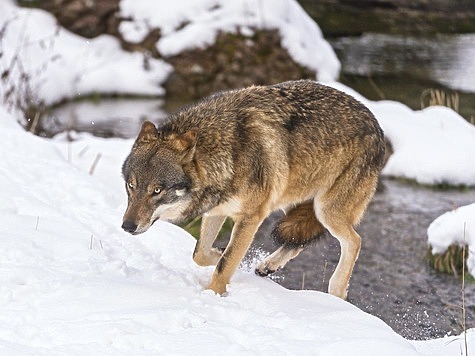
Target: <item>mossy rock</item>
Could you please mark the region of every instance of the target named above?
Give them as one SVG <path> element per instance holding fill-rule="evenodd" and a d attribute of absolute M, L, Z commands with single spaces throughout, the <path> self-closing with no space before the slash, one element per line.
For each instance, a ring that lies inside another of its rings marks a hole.
<path fill-rule="evenodd" d="M 182 100 L 194 100 L 218 91 L 249 86 L 253 84 L 260 85 L 273 84 L 289 80 L 302 79 L 316 79 L 315 72 L 296 63 L 285 49 L 281 45 L 281 37 L 278 30 L 259 30 L 255 29 L 252 35 L 245 35 L 241 33 L 226 33 L 222 32 L 218 34 L 215 43 L 205 48 L 199 48 L 185 51 L 177 55 L 163 58 L 174 67 L 174 71 L 169 77 L 164 85 L 169 100 L 178 97 Z"/>

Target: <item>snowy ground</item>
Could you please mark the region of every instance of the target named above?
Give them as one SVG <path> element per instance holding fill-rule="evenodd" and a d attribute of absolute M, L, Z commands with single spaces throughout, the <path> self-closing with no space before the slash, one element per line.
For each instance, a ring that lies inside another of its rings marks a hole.
<path fill-rule="evenodd" d="M 397 335 L 379 319 L 364 313 L 353 306 L 324 293 L 286 290 L 271 281 L 257 277 L 246 267 L 236 273 L 229 288 L 229 296 L 220 298 L 203 289 L 213 269 L 195 267 L 191 258 L 194 242 L 193 238 L 172 224 L 158 224 L 137 240 L 121 231 L 120 226 L 126 199 L 119 168 L 131 145 L 130 140 L 96 138 L 80 134 L 72 144 L 60 139 L 44 140 L 24 132 L 16 123 L 18 117 L 11 117 L 0 105 L 0 195 L 2 199 L 0 205 L 0 355 L 81 355 L 213 354 L 372 355 L 461 355 L 462 338 L 458 337 L 422 342 L 410 342 Z M 144 72 L 141 56 L 123 52 L 114 39 L 106 36 L 87 41 L 56 27 L 51 16 L 41 11 L 18 9 L 7 0 L 0 3 L 0 21 L 10 21 L 2 40 L 1 70 L 7 70 L 15 57 L 33 78 L 32 87 L 47 103 L 96 91 L 161 94 L 160 84 L 171 69 L 164 61 L 151 61 L 151 71 Z M 442 183 L 475 185 L 474 157 L 475 129 L 448 108 L 431 108 L 415 112 L 396 102 L 370 102 L 360 98 L 374 112 L 394 146 L 395 152 L 384 171 L 385 175 L 406 177 L 428 185 Z M 305 36 L 308 50 L 329 54 L 319 59 L 301 53 L 302 46 L 289 50 L 302 61 L 312 61 L 323 69 L 328 63 L 328 80 L 338 70 L 316 25 L 312 25 L 292 1 L 260 1 L 261 10 L 248 18 L 269 26 L 276 20 L 271 14 L 285 15 L 286 28 L 299 28 L 284 34 L 290 47 L 293 36 Z M 207 20 L 232 10 L 241 15 L 255 8 L 247 1 L 239 2 L 243 7 L 223 1 L 218 9 L 213 1 L 199 1 L 207 10 L 193 11 L 199 21 L 188 24 L 197 33 L 210 35 L 219 28 L 219 20 L 211 30 L 203 27 Z M 124 1 L 120 9 L 146 22 L 142 1 Z M 178 42 L 188 38 L 185 32 L 171 31 L 166 35 Z M 475 353 L 475 333 L 468 332 L 470 354 Z M 168 19 L 181 24 L 189 18 L 182 14 Z M 100 153 L 99 161 L 92 176 L 88 172 Z M 2 96 L 15 79 L 0 86 Z M 302 33 L 312 33 L 316 48 L 307 45 L 313 41 Z M 238 26 L 234 17 L 225 26 Z M 474 235 L 472 223 L 467 239 Z M 21 72 L 12 73 L 11 78 L 19 77 Z"/>
<path fill-rule="evenodd" d="M 0 207 L 0 248 L 3 254 L 0 263 L 0 355 L 105 355 L 200 354 L 219 353 L 233 355 L 245 354 L 328 355 L 380 355 L 382 349 L 386 355 L 458 355 L 462 338 L 453 338 L 423 342 L 409 342 L 395 333 L 380 320 L 341 300 L 320 292 L 287 290 L 268 280 L 255 276 L 248 267 L 236 273 L 229 287 L 229 297 L 219 297 L 202 289 L 212 274 L 212 268 L 196 267 L 191 258 L 195 240 L 179 228 L 165 223 L 158 224 L 137 239 L 121 231 L 120 226 L 126 198 L 119 171 L 122 160 L 133 143 L 129 140 L 96 138 L 86 135 L 71 143 L 60 140 L 45 140 L 26 133 L 16 124 L 14 119 L 2 111 L 0 117 L 2 136 L 0 143 L 0 193 L 2 200 Z M 92 176 L 87 174 L 98 153 L 102 155 Z M 475 332 L 469 332 L 471 352 L 475 352 Z"/>

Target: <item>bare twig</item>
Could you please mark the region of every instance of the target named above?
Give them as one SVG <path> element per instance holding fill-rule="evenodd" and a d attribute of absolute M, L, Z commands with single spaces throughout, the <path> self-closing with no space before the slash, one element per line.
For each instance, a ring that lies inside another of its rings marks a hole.
<path fill-rule="evenodd" d="M 96 156 L 96 157 L 89 171 L 89 174 L 92 175 L 93 175 L 93 174 L 98 163 L 101 157 L 101 153 L 98 153 Z"/>
<path fill-rule="evenodd" d="M 325 280 L 326 276 L 326 272 L 328 261 L 325 260 L 325 262 L 323 270 L 322 284 L 321 289 L 324 290 Z"/>
<path fill-rule="evenodd" d="M 34 134 L 35 134 L 37 125 L 40 117 L 40 112 L 38 111 L 36 111 L 31 125 L 29 131 Z"/>
<path fill-rule="evenodd" d="M 67 159 L 68 163 L 72 163 L 72 145 L 71 141 L 68 140 L 67 146 L 68 150 L 68 157 Z"/>
<path fill-rule="evenodd" d="M 89 146 L 87 145 L 78 153 L 78 157 L 82 157 L 89 149 Z"/>
<path fill-rule="evenodd" d="M 466 248 L 466 222 L 464 222 L 463 236 L 464 240 L 462 251 L 463 263 L 464 265 L 462 269 L 462 322 L 463 326 L 464 338 L 465 356 L 468 356 L 467 332 L 466 325 L 466 318 L 465 297 L 465 266 L 466 262 L 465 258 Z"/>
<path fill-rule="evenodd" d="M 367 77 L 368 79 L 368 81 L 372 88 L 376 91 L 379 96 L 381 100 L 385 100 L 386 98 L 384 93 L 377 85 L 374 81 L 371 75 L 369 73 Z"/>

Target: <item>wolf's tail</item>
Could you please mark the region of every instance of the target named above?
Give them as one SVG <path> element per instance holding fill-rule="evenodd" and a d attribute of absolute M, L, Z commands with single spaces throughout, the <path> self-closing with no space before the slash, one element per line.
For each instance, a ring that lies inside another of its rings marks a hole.
<path fill-rule="evenodd" d="M 287 213 L 277 224 L 272 232 L 272 236 L 277 243 L 282 245 L 286 245 L 290 247 L 301 247 L 315 240 L 325 232 L 325 228 L 316 217 L 313 206 L 313 201 L 307 201 L 296 206 L 291 209 Z"/>

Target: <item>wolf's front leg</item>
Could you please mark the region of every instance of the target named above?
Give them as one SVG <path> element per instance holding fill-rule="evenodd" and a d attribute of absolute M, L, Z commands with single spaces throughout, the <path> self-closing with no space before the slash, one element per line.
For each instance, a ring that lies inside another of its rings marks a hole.
<path fill-rule="evenodd" d="M 217 265 L 208 288 L 219 294 L 222 294 L 226 292 L 226 286 L 229 282 L 232 275 L 245 255 L 262 221 L 263 220 L 256 217 L 247 217 L 235 222 L 232 232 L 230 240 L 226 248 Z"/>
<path fill-rule="evenodd" d="M 221 257 L 222 251 L 212 247 L 212 246 L 227 216 L 210 216 L 205 213 L 202 217 L 200 236 L 196 244 L 193 256 L 194 261 L 199 265 L 202 266 L 216 265 Z"/>

